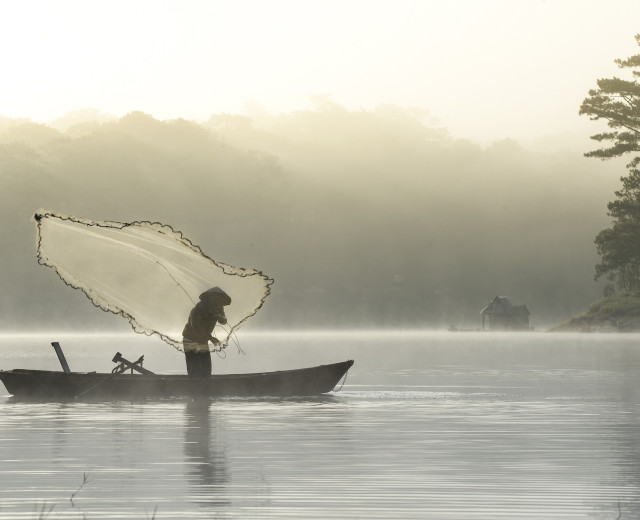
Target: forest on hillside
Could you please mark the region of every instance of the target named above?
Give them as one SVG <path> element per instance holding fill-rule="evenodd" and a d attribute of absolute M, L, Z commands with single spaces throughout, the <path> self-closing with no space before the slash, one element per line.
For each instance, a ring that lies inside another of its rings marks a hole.
<path fill-rule="evenodd" d="M 232 265 L 256 268 L 275 279 L 270 300 L 248 326 L 280 328 L 480 326 L 480 309 L 496 295 L 508 295 L 515 304 L 526 304 L 531 312 L 531 324 L 539 328 L 558 323 L 581 311 L 602 294 L 602 284 L 592 281 L 597 258 L 593 237 L 609 223 L 605 208 L 622 174 L 619 163 L 588 161 L 577 151 L 560 147 L 531 150 L 507 139 L 486 147 L 454 138 L 428 120 L 428 114 L 389 106 L 370 111 L 350 111 L 325 100 L 312 109 L 278 115 L 258 113 L 251 117 L 217 113 L 207 121 L 159 120 L 138 111 L 120 118 L 74 117 L 48 125 L 0 118 L 1 235 L 0 324 L 4 330 L 126 328 L 126 322 L 96 310 L 82 294 L 63 285 L 52 271 L 36 264 L 33 213 L 39 208 L 86 218 L 126 222 L 144 220 L 163 222 L 180 231 L 211 257 Z"/>

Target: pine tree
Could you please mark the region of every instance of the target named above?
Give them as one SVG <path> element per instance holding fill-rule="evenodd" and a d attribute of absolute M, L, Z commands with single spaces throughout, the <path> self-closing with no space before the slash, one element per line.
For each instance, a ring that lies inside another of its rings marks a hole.
<path fill-rule="evenodd" d="M 631 167 L 629 175 L 621 178 L 623 188 L 615 192 L 617 200 L 608 203 L 608 215 L 614 218 L 612 226 L 598 233 L 595 241 L 601 261 L 596 267 L 595 279 L 598 279 L 606 275 L 609 280 L 616 282 L 619 287 L 627 291 L 640 291 L 640 170 Z"/>
<path fill-rule="evenodd" d="M 592 120 L 606 120 L 608 125 L 613 131 L 594 135 L 590 137 L 601 143 L 608 141 L 612 142 L 611 146 L 597 149 L 584 154 L 588 157 L 608 158 L 620 156 L 626 153 L 640 151 L 640 84 L 637 80 L 640 76 L 640 53 L 625 60 L 618 59 L 614 61 L 622 69 L 632 69 L 633 80 L 623 80 L 615 77 L 610 79 L 601 79 L 597 80 L 598 90 L 593 89 L 589 91 L 589 97 L 584 99 L 579 111 L 579 115 L 587 115 Z M 640 46 L 640 33 L 634 37 Z"/>
<path fill-rule="evenodd" d="M 628 164 L 629 174 L 621 178 L 623 188 L 615 193 L 617 199 L 608 204 L 608 215 L 614 218 L 611 227 L 600 232 L 595 241 L 601 261 L 596 267 L 595 280 L 605 276 L 627 291 L 640 291 L 640 171 L 637 167 L 640 163 L 640 157 L 636 157 Z M 589 97 L 585 98 L 580 108 L 579 115 L 588 115 L 591 120 L 606 120 L 611 131 L 590 136 L 595 140 L 609 145 L 586 153 L 585 156 L 606 159 L 640 151 L 640 69 L 640 53 L 623 60 L 619 59 L 615 61 L 621 69 L 631 69 L 634 80 L 623 80 L 615 77 L 611 79 L 601 79 L 597 81 L 598 89 L 589 91 Z M 640 46 L 640 33 L 634 37 Z"/>

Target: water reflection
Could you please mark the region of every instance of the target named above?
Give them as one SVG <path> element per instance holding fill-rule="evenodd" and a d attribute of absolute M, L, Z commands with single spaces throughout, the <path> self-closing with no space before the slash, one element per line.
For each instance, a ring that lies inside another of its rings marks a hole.
<path fill-rule="evenodd" d="M 209 514 L 223 515 L 238 509 L 260 510 L 263 516 L 280 515 L 284 503 L 310 500 L 314 503 L 327 487 L 344 486 L 339 475 L 345 471 L 345 462 L 353 455 L 356 444 L 351 430 L 353 418 L 350 405 L 343 399 L 332 397 L 322 397 L 313 399 L 265 400 L 244 399 L 221 401 L 190 401 L 185 408 L 184 453 L 185 474 L 189 485 L 189 495 L 186 499 Z"/>
<path fill-rule="evenodd" d="M 637 493 L 640 488 L 640 445 L 638 441 L 639 423 L 637 415 L 637 401 L 632 402 L 626 401 L 618 403 L 610 403 L 610 408 L 618 411 L 618 417 L 628 417 L 631 422 L 621 422 L 615 421 L 603 428 L 603 436 L 611 440 L 613 451 L 612 455 L 614 467 L 618 470 L 608 478 L 603 478 L 600 489 L 612 489 L 611 504 L 608 508 L 602 507 L 613 519 L 612 513 L 617 514 L 619 519 L 634 518 L 640 518 L 640 498 Z"/>
<path fill-rule="evenodd" d="M 225 435 L 224 418 L 221 413 L 215 413 L 211 408 L 215 405 L 207 398 L 205 399 L 194 399 L 187 402 L 185 409 L 184 453 L 188 479 L 195 497 L 193 501 L 204 507 L 216 508 L 230 505 L 231 501 L 226 497 L 226 488 L 229 478 L 225 448 Z"/>
<path fill-rule="evenodd" d="M 640 353 L 637 336 L 506 336 L 449 334 L 398 340 L 391 350 L 386 338 L 317 343 L 317 349 L 332 349 L 359 360 L 343 391 L 332 397 L 296 400 L 234 399 L 211 401 L 166 400 L 119 403 L 88 402 L 47 403 L 0 400 L 0 518 L 11 520 L 37 518 L 36 505 L 56 505 L 49 518 L 127 519 L 154 518 L 299 518 L 319 520 L 329 518 L 435 518 L 491 520 L 498 518 L 607 520 L 640 518 Z M 274 365 L 295 352 L 273 342 Z M 69 498 L 81 485 L 84 471 L 90 479 L 70 504 Z"/>

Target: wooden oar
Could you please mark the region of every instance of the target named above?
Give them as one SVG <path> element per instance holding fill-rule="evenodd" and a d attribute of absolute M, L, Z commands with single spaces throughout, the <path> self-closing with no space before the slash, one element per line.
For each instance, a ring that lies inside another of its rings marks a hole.
<path fill-rule="evenodd" d="M 88 393 L 97 387 L 98 387 L 115 376 L 120 374 L 117 372 L 115 372 L 110 375 L 104 378 L 98 382 L 91 386 L 87 388 L 75 396 L 76 400 Z"/>
<path fill-rule="evenodd" d="M 54 348 L 58 358 L 65 373 L 69 373 L 71 372 L 59 342 L 52 342 L 51 344 Z"/>

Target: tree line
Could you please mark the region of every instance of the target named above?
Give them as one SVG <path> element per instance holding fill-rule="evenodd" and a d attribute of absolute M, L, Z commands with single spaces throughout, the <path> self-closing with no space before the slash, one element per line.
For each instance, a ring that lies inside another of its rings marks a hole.
<path fill-rule="evenodd" d="M 208 121 L 159 120 L 138 111 L 117 119 L 92 117 L 69 124 L 0 120 L 1 234 L 0 319 L 3 329 L 119 327 L 112 317 L 102 315 L 79 293 L 61 285 L 54 273 L 36 264 L 32 214 L 38 207 L 86 218 L 120 221 L 150 220 L 172 225 L 211 257 L 233 265 L 259 269 L 275 279 L 271 298 L 249 325 L 261 327 L 414 327 L 479 326 L 481 308 L 497 294 L 529 306 L 535 327 L 558 323 L 581 311 L 602 292 L 591 276 L 597 257 L 592 238 L 608 221 L 598 211 L 614 188 L 615 163 L 602 170 L 572 149 L 530 149 L 508 139 L 483 147 L 455 137 L 431 122 L 425 112 L 386 106 L 375 110 L 351 111 L 323 98 L 312 108 L 285 114 L 215 114 Z"/>

